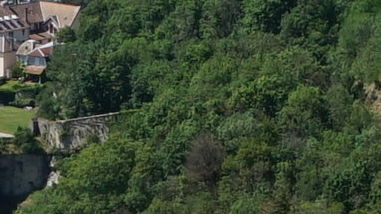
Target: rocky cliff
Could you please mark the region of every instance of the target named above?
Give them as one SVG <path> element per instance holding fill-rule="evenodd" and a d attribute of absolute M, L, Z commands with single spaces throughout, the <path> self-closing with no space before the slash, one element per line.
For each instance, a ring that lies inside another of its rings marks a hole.
<path fill-rule="evenodd" d="M 33 123 L 32 127 L 34 132 L 41 135 L 41 139 L 49 145 L 49 151 L 48 152 L 52 153 L 56 152 L 61 153 L 71 153 L 75 152 L 79 150 L 86 144 L 89 137 L 91 136 L 95 137 L 102 142 L 108 140 L 109 128 L 109 122 L 117 118 L 120 113 L 108 113 L 110 114 L 105 114 L 66 120 L 52 121 L 41 118 L 36 118 Z"/>
<path fill-rule="evenodd" d="M 20 202 L 24 200 L 29 194 L 36 190 L 42 189 L 46 185 L 46 181 L 50 172 L 49 163 L 49 157 L 42 155 L 0 155 L 0 207 L 1 213 L 10 213 L 13 208 Z"/>

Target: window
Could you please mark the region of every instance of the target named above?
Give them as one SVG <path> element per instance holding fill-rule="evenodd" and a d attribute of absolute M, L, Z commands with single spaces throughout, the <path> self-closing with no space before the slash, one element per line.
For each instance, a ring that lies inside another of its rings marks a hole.
<path fill-rule="evenodd" d="M 21 56 L 18 56 L 19 60 L 21 63 L 26 65 L 28 62 L 28 57 L 23 55 L 19 55 Z"/>
<path fill-rule="evenodd" d="M 45 66 L 46 66 L 46 61 L 44 57 L 28 57 L 27 62 L 28 65 Z M 20 58 L 21 60 L 21 57 Z"/>
<path fill-rule="evenodd" d="M 14 41 L 15 43 L 13 36 L 14 38 L 14 36 L 13 32 L 9 32 L 8 36 L 9 36 L 8 40 L 10 41 L 11 48 L 12 50 L 15 48 Z"/>

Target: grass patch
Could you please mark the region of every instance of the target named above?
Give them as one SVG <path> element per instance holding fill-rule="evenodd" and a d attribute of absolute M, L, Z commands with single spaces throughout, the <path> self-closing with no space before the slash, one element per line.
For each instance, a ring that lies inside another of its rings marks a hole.
<path fill-rule="evenodd" d="M 4 107 L 0 107 L 0 132 L 11 134 L 15 133 L 15 132 L 19 126 L 24 127 L 28 127 L 31 119 L 35 116 L 35 112 L 33 111 L 28 111 L 23 109 L 7 106 L 2 106 Z"/>
<path fill-rule="evenodd" d="M 17 87 L 17 85 L 20 83 L 17 81 L 10 80 L 5 83 L 6 84 L 0 85 L 0 90 L 7 91 L 15 91 Z"/>
<path fill-rule="evenodd" d="M 22 83 L 18 81 L 14 80 L 7 80 L 5 84 L 1 85 L 0 86 L 0 91 L 5 91 L 16 92 L 22 90 L 36 88 L 41 87 L 41 85 L 36 83 Z"/>

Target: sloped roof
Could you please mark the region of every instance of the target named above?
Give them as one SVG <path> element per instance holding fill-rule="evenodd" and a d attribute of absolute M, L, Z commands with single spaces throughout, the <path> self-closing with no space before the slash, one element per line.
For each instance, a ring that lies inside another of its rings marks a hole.
<path fill-rule="evenodd" d="M 38 41 L 49 40 L 53 39 L 52 38 L 52 37 L 49 33 L 45 32 L 41 32 L 43 33 L 30 34 L 29 37 L 30 39 Z"/>
<path fill-rule="evenodd" d="M 0 17 L 0 32 L 13 31 L 27 28 L 30 26 L 28 25 L 23 24 L 23 22 L 17 17 L 15 17 L 11 18 L 10 16 L 7 16 L 7 20 L 3 19 L 5 18 Z"/>
<path fill-rule="evenodd" d="M 21 20 L 20 19 L 17 15 L 9 6 L 5 5 L 6 6 L 0 6 L 0 32 L 11 31 L 22 29 L 29 27 L 29 25 L 25 23 Z"/>
<path fill-rule="evenodd" d="M 46 67 L 47 66 L 42 66 L 28 65 L 30 66 L 26 66 L 24 72 L 30 74 L 37 75 L 41 75 L 44 71 Z"/>
<path fill-rule="evenodd" d="M 30 53 L 29 56 L 38 57 L 44 57 L 45 55 L 40 49 L 36 49 Z"/>
<path fill-rule="evenodd" d="M 34 40 L 28 40 L 22 44 L 21 45 L 18 50 L 16 54 L 16 55 L 23 56 L 27 56 L 25 55 L 36 57 L 48 57 L 51 55 L 52 55 L 54 47 L 54 42 L 50 42 L 43 45 L 41 45 L 35 44 L 38 42 Z"/>
<path fill-rule="evenodd" d="M 9 7 L 5 6 L 0 6 L 0 17 L 15 15 L 14 11 L 12 11 Z"/>
<path fill-rule="evenodd" d="M 39 1 L 32 2 L 23 4 L 4 6 L 0 7 L 0 17 L 2 16 L 15 15 L 19 16 L 21 21 L 26 23 L 22 24 L 27 24 L 41 22 L 45 22 L 52 18 L 57 20 L 59 24 L 58 28 L 62 28 L 66 26 L 71 26 L 75 20 L 80 10 L 80 6 L 75 5 L 56 2 Z"/>
<path fill-rule="evenodd" d="M 15 14 L 19 16 L 22 21 L 27 21 L 28 25 L 30 23 L 42 22 L 44 21 L 43 16 L 41 11 L 40 2 L 36 1 L 38 2 L 32 2 L 24 4 L 12 5 L 9 6 L 12 11 L 14 11 Z"/>
<path fill-rule="evenodd" d="M 43 52 L 45 56 L 49 56 L 53 54 L 53 47 L 48 47 L 44 48 L 39 49 Z"/>
<path fill-rule="evenodd" d="M 69 26 L 69 27 L 72 25 L 80 10 L 80 6 L 73 5 L 54 2 L 50 2 L 40 1 L 40 5 L 42 14 L 44 21 L 46 21 L 50 18 L 56 16 L 57 19 L 59 24 L 59 28 L 64 28 L 62 27 Z"/>
<path fill-rule="evenodd" d="M 27 55 L 33 50 L 34 46 L 34 44 L 38 41 L 32 40 L 29 40 L 25 41 L 25 42 L 21 44 L 16 53 L 16 55 Z"/>
<path fill-rule="evenodd" d="M 48 43 L 44 45 L 38 47 L 29 54 L 29 56 L 42 57 L 46 57 L 50 56 L 53 52 L 54 43 L 53 42 L 49 42 L 51 43 Z"/>

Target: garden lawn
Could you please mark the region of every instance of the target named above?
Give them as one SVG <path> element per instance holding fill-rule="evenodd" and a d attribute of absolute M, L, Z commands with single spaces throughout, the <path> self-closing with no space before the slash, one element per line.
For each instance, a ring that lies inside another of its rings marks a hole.
<path fill-rule="evenodd" d="M 1 85 L 0 86 L 0 90 L 11 91 L 15 91 L 15 87 L 20 83 L 17 81 L 10 81 L 12 80 L 8 81 L 5 84 Z"/>
<path fill-rule="evenodd" d="M 0 132 L 11 134 L 15 133 L 15 130 L 16 132 L 18 126 L 27 127 L 28 127 L 31 119 L 35 116 L 35 112 L 33 111 L 29 111 L 19 108 L 12 107 L 8 106 L 2 106 L 4 107 L 0 107 Z"/>

